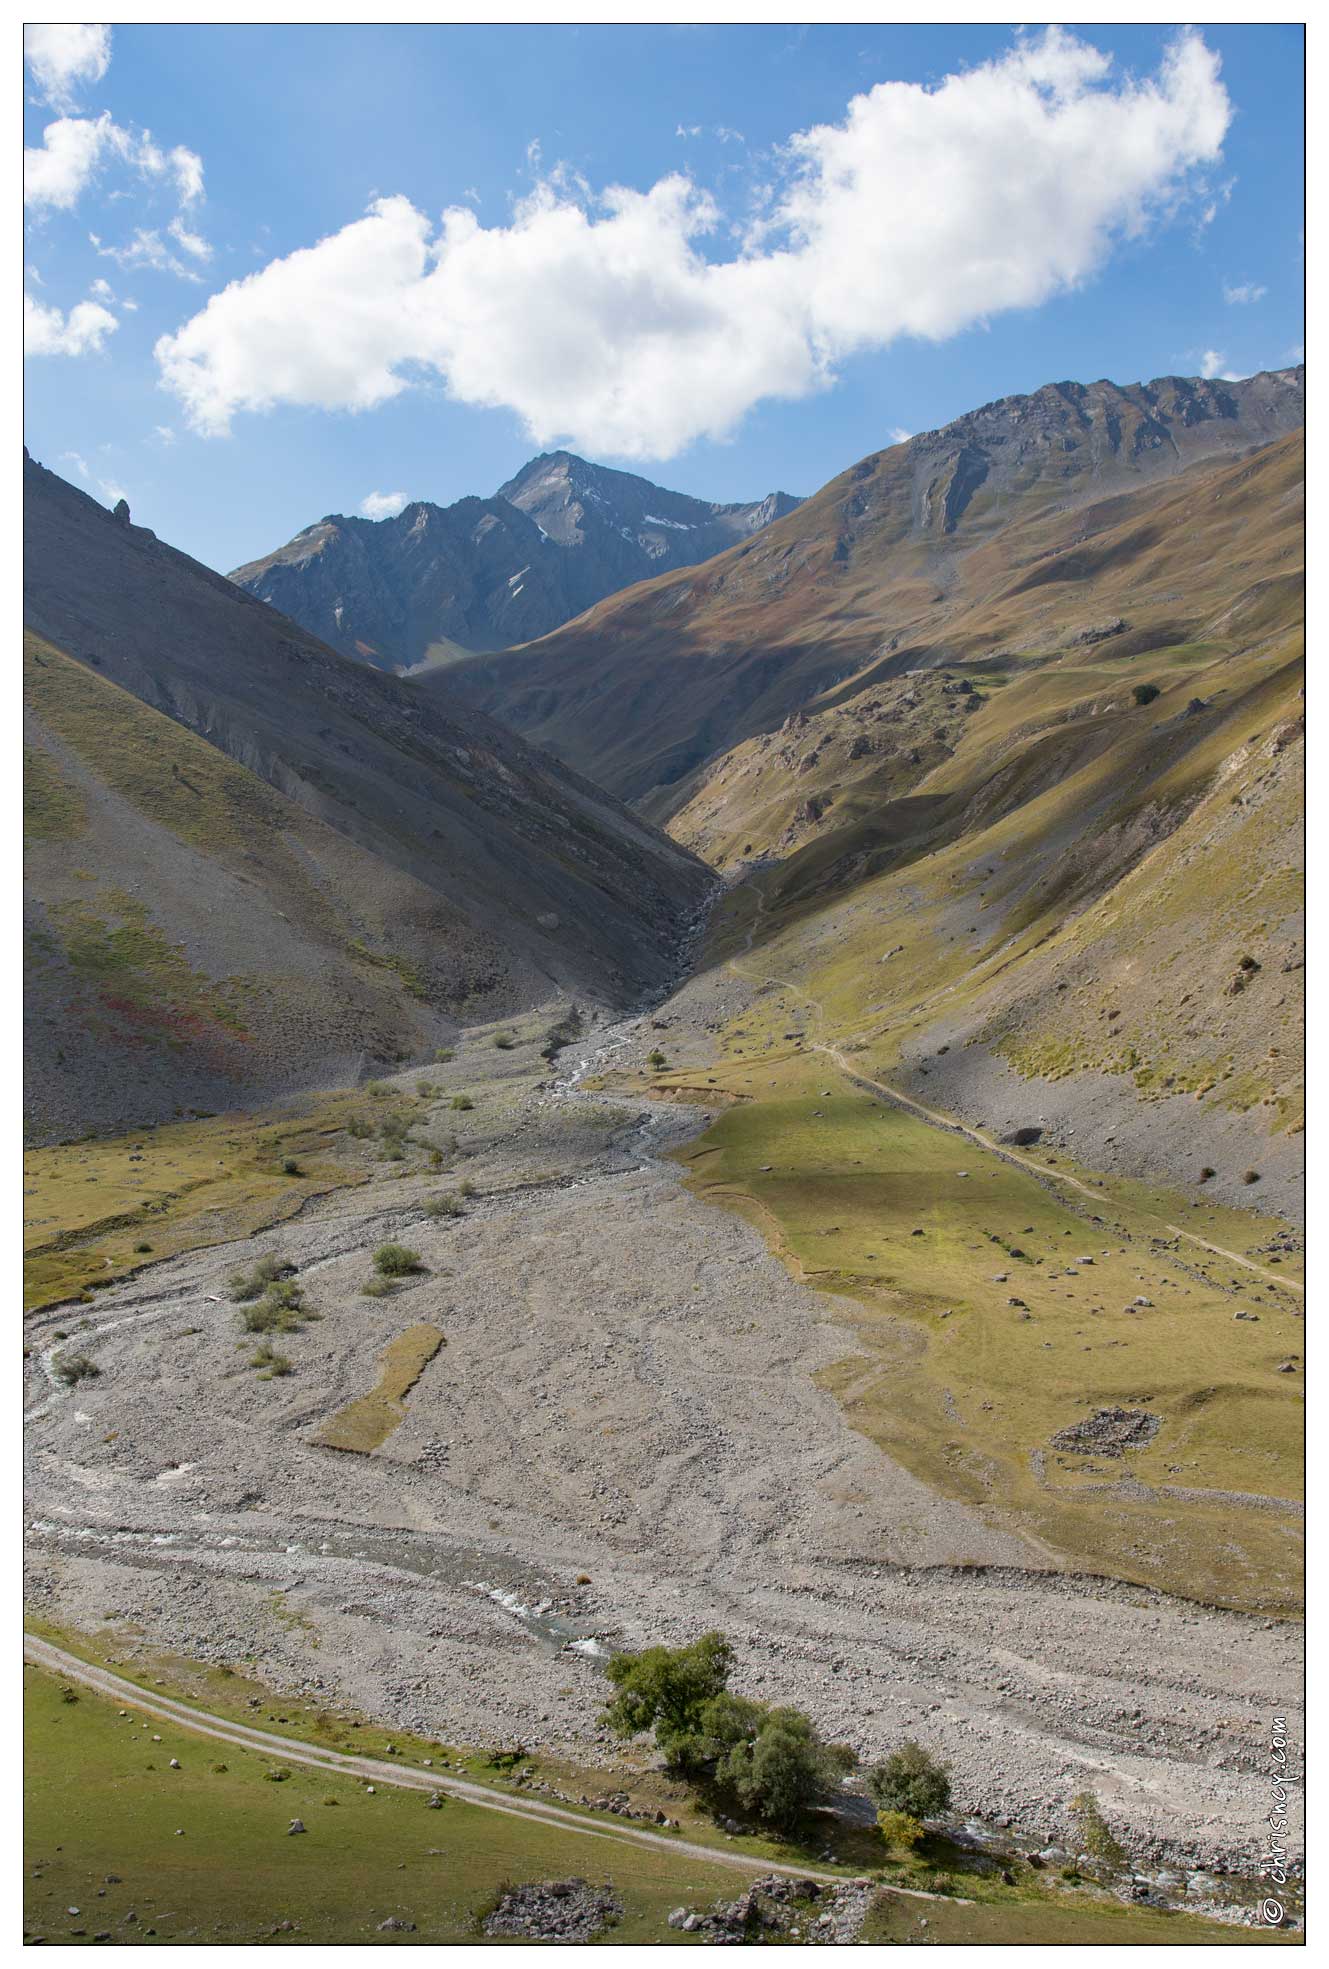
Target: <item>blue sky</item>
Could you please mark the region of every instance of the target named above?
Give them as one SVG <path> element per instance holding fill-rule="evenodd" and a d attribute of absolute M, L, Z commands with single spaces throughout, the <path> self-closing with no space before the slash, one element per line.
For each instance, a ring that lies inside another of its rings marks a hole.
<path fill-rule="evenodd" d="M 34 46 L 25 81 L 25 143 L 38 153 L 29 170 L 27 442 L 36 457 L 101 497 L 129 496 L 135 519 L 223 571 L 272 548 L 324 512 L 358 510 L 373 492 L 447 500 L 493 489 L 535 451 L 559 442 L 711 499 L 809 491 L 895 434 L 933 427 L 986 400 L 1062 379 L 1135 381 L 1166 373 L 1243 374 L 1296 361 L 1302 337 L 1302 35 L 1299 28 L 1209 27 L 1178 54 L 1173 30 L 1109 25 L 1050 41 L 1000 28 L 403 28 L 127 27 Z"/>

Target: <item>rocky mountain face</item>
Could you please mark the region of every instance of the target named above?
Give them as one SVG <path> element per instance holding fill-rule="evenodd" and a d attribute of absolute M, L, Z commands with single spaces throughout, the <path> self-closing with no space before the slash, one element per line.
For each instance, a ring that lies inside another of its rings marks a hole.
<path fill-rule="evenodd" d="M 467 659 L 449 672 L 446 689 L 463 690 L 480 706 L 660 818 L 684 804 L 705 764 L 871 667 L 879 677 L 965 655 L 993 636 L 989 616 L 972 613 L 973 602 L 1022 586 L 1021 616 L 1071 620 L 1101 564 L 1089 537 L 1101 527 L 1104 504 L 1209 461 L 1237 457 L 1300 428 L 1304 419 L 1304 371 L 1263 373 L 1238 384 L 1176 377 L 1128 387 L 1063 383 L 987 405 L 947 426 L 867 457 L 756 536 L 698 568 L 682 569 L 613 597 L 528 648 Z M 1053 530 L 1063 542 L 1054 563 L 1038 539 L 1019 547 L 1029 564 L 1015 567 L 1009 529 L 1025 522 Z"/>
<path fill-rule="evenodd" d="M 538 638 L 614 592 L 661 572 L 706 560 L 793 510 L 799 501 L 781 492 L 751 503 L 711 504 L 662 488 L 634 475 L 594 465 L 566 451 L 537 457 L 489 499 L 467 497 L 446 508 L 419 501 L 383 522 L 336 515 L 310 525 L 279 551 L 234 571 L 230 579 L 348 655 L 389 670 L 445 661 L 461 652 L 494 650 Z"/>
<path fill-rule="evenodd" d="M 428 1058 L 460 1021 L 498 1017 L 564 993 L 610 1005 L 630 1004 L 672 972 L 683 930 L 712 883 L 701 862 L 616 801 L 473 711 L 444 708 L 407 683 L 341 656 L 292 623 L 25 457 L 25 651 L 29 1090 L 37 1139 L 133 1123 L 193 1106 L 237 1106 L 292 1088 L 343 1084 L 374 1065 Z"/>

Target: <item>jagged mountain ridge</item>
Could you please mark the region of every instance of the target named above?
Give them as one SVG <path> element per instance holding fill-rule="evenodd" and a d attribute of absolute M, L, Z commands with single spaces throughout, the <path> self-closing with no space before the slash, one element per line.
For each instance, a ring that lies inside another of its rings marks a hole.
<path fill-rule="evenodd" d="M 799 501 L 778 491 L 757 502 L 708 503 L 561 451 L 534 458 L 491 498 L 466 497 L 445 508 L 419 500 L 381 522 L 336 514 L 323 518 L 274 553 L 234 571 L 230 579 L 347 654 L 383 668 L 407 668 L 467 651 L 500 649 L 541 636 L 609 595 L 652 575 L 708 559 L 794 509 Z"/>
<path fill-rule="evenodd" d="M 239 1104 L 291 1086 L 329 1085 L 372 1063 L 426 1056 L 461 1018 L 497 1017 L 566 992 L 614 1006 L 633 1002 L 671 972 L 682 927 L 711 885 L 704 865 L 613 799 L 475 712 L 433 704 L 407 683 L 343 657 L 229 583 L 25 457 L 25 618 L 30 631 L 27 741 L 35 828 L 28 894 L 38 982 L 30 997 L 30 1075 L 43 1135 L 141 1120 L 184 1104 Z M 115 1086 L 91 1085 L 109 1059 Z"/>
<path fill-rule="evenodd" d="M 1000 585 L 982 558 L 988 540 L 1016 522 L 1072 516 L 1209 460 L 1240 455 L 1300 428 L 1305 416 L 1303 369 L 1258 374 L 1238 384 L 1182 377 L 1129 386 L 1063 383 L 1007 398 L 864 459 L 756 536 L 698 568 L 679 570 L 597 604 L 583 616 L 524 649 L 467 658 L 448 671 L 446 684 L 660 819 L 685 804 L 707 764 L 875 663 L 881 676 L 967 654 L 990 632 L 985 621 L 964 615 L 977 593 Z M 1011 574 L 1052 611 L 1076 606 L 1076 582 L 1093 572 L 1093 548 Z"/>

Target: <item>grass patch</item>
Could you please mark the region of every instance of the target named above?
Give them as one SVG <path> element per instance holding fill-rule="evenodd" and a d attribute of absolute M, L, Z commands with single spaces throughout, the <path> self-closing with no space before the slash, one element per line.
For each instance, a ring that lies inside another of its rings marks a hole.
<path fill-rule="evenodd" d="M 25 1307 L 30 1309 L 79 1295 L 92 1284 L 110 1285 L 143 1263 L 145 1241 L 155 1260 L 257 1234 L 291 1216 L 309 1194 L 365 1182 L 365 1172 L 335 1155 L 353 1096 L 331 1094 L 270 1115 L 230 1115 L 171 1123 L 115 1137 L 30 1150 L 24 1156 L 25 1230 Z M 297 1149 L 307 1181 L 298 1191 L 279 1171 L 279 1155 Z"/>
<path fill-rule="evenodd" d="M 77 1706 L 63 1703 L 60 1679 L 29 1667 L 26 1677 L 25 1935 L 60 1943 L 108 1932 L 118 1942 L 242 1943 L 473 1943 L 476 1915 L 507 1880 L 610 1875 L 626 1910 L 613 1932 L 614 1942 L 673 1942 L 665 1917 L 679 1902 L 708 1901 L 740 1891 L 741 1875 L 687 1856 L 604 1842 L 452 1800 L 441 1813 L 428 1810 L 424 1793 L 379 1784 L 372 1796 L 355 1780 L 292 1764 L 287 1782 L 269 1783 L 270 1758 L 226 1745 L 223 1758 L 206 1738 L 173 1724 L 116 1714 L 121 1705 L 82 1690 Z M 414 1933 L 380 1933 L 378 1924 L 391 1917 L 415 1921 Z M 287 1837 L 290 1820 L 299 1817 L 308 1829 L 304 1837 Z"/>
<path fill-rule="evenodd" d="M 380 1378 L 376 1387 L 367 1395 L 354 1400 L 331 1418 L 313 1439 L 330 1448 L 366 1454 L 377 1448 L 398 1425 L 405 1414 L 405 1399 L 423 1371 L 445 1343 L 444 1335 L 438 1327 L 423 1323 L 411 1327 L 391 1341 L 380 1356 Z"/>

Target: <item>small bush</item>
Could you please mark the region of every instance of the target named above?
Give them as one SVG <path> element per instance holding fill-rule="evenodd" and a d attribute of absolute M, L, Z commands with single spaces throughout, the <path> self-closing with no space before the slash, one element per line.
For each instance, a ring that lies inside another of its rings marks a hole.
<path fill-rule="evenodd" d="M 285 1157 L 282 1164 L 282 1171 L 285 1175 L 295 1177 L 302 1176 L 304 1172 L 295 1157 Z"/>
<path fill-rule="evenodd" d="M 373 1135 L 374 1131 L 373 1123 L 366 1117 L 361 1115 L 352 1115 L 346 1123 L 346 1133 L 354 1139 L 366 1139 Z"/>
<path fill-rule="evenodd" d="M 250 1366 L 260 1371 L 258 1379 L 267 1380 L 288 1375 L 292 1372 L 292 1365 L 289 1359 L 272 1348 L 266 1341 L 255 1352 L 250 1359 Z"/>
<path fill-rule="evenodd" d="M 391 1091 L 389 1084 L 380 1080 L 366 1083 L 366 1093 L 374 1098 L 384 1098 L 390 1095 Z"/>
<path fill-rule="evenodd" d="M 1152 683 L 1138 683 L 1133 688 L 1132 695 L 1136 706 L 1146 705 L 1159 697 L 1160 691 L 1159 687 Z"/>
<path fill-rule="evenodd" d="M 429 1167 L 434 1170 L 440 1170 L 444 1165 L 444 1158 L 442 1152 L 439 1148 L 435 1147 L 430 1150 L 428 1159 Z"/>
<path fill-rule="evenodd" d="M 1216 1175 L 1216 1171 L 1213 1167 L 1205 1165 L 1201 1170 L 1199 1179 L 1202 1184 L 1213 1179 Z"/>
<path fill-rule="evenodd" d="M 652 1068 L 658 1071 L 667 1064 L 666 1055 L 657 1049 L 652 1051 L 648 1057 L 648 1062 Z"/>
<path fill-rule="evenodd" d="M 292 1774 L 287 1768 L 264 1771 L 264 1781 L 278 1783 L 289 1780 Z"/>
<path fill-rule="evenodd" d="M 1249 1185 L 1261 1181 L 1260 1172 L 1253 1169 L 1248 1169 L 1243 1173 L 1242 1182 Z"/>
<path fill-rule="evenodd" d="M 144 1242 L 140 1242 L 134 1246 L 135 1254 L 148 1254 L 153 1251 L 153 1247 L 150 1243 Z"/>
<path fill-rule="evenodd" d="M 389 1242 L 378 1248 L 374 1255 L 374 1267 L 380 1276 L 386 1278 L 398 1278 L 424 1270 L 419 1254 L 398 1243 Z"/>
<path fill-rule="evenodd" d="M 951 1788 L 948 1770 L 920 1745 L 912 1741 L 907 1741 L 869 1773 L 867 1788 L 875 1803 L 883 1810 L 903 1813 L 921 1821 L 944 1814 L 950 1802 Z"/>
<path fill-rule="evenodd" d="M 459 1186 L 460 1197 L 467 1198 L 473 1197 L 476 1193 L 476 1185 L 471 1179 L 467 1178 L 462 1180 Z"/>
<path fill-rule="evenodd" d="M 435 1063 L 446 1063 L 451 1061 L 456 1057 L 453 1049 L 446 1047 L 435 1048 L 434 1057 Z"/>
<path fill-rule="evenodd" d="M 425 1214 L 432 1219 L 455 1218 L 465 1214 L 461 1198 L 451 1193 L 444 1193 L 429 1199 L 424 1206 Z"/>
<path fill-rule="evenodd" d="M 418 1098 L 422 1101 L 431 1100 L 438 1097 L 439 1089 L 436 1084 L 430 1081 L 422 1080 L 416 1084 L 415 1091 Z"/>
<path fill-rule="evenodd" d="M 405 1151 L 400 1139 L 394 1137 L 387 1140 L 380 1152 L 380 1159 L 394 1162 L 403 1161 L 405 1157 Z"/>
<path fill-rule="evenodd" d="M 231 1298 L 235 1301 L 247 1301 L 259 1298 L 273 1282 L 294 1276 L 296 1268 L 291 1262 L 275 1254 L 269 1254 L 258 1259 L 250 1271 L 233 1273 L 228 1283 Z"/>
<path fill-rule="evenodd" d="M 241 1315 L 243 1330 L 247 1332 L 298 1331 L 305 1322 L 320 1316 L 305 1305 L 303 1289 L 288 1280 L 273 1281 L 260 1300 L 246 1305 Z"/>
<path fill-rule="evenodd" d="M 474 1107 L 474 1103 L 471 1097 L 464 1093 L 458 1093 L 453 1096 L 450 1102 L 451 1109 L 458 1111 L 471 1111 Z"/>
<path fill-rule="evenodd" d="M 883 1809 L 877 1813 L 877 1826 L 887 1847 L 908 1853 L 913 1851 L 925 1836 L 925 1828 L 920 1820 L 903 1811 Z"/>
<path fill-rule="evenodd" d="M 360 1296 L 379 1298 L 390 1296 L 395 1290 L 395 1282 L 388 1278 L 376 1275 L 371 1277 L 360 1287 Z"/>
<path fill-rule="evenodd" d="M 515 1048 L 518 1042 L 511 1033 L 500 1033 L 494 1036 L 493 1043 L 494 1047 L 500 1050 L 511 1050 Z"/>
<path fill-rule="evenodd" d="M 101 1371 L 95 1362 L 82 1355 L 58 1356 L 53 1362 L 54 1370 L 59 1380 L 67 1386 L 72 1386 L 82 1380 L 99 1376 Z"/>
<path fill-rule="evenodd" d="M 382 1116 L 379 1125 L 379 1134 L 382 1139 L 403 1141 L 408 1138 L 414 1125 L 414 1117 L 397 1110 L 392 1110 Z"/>

